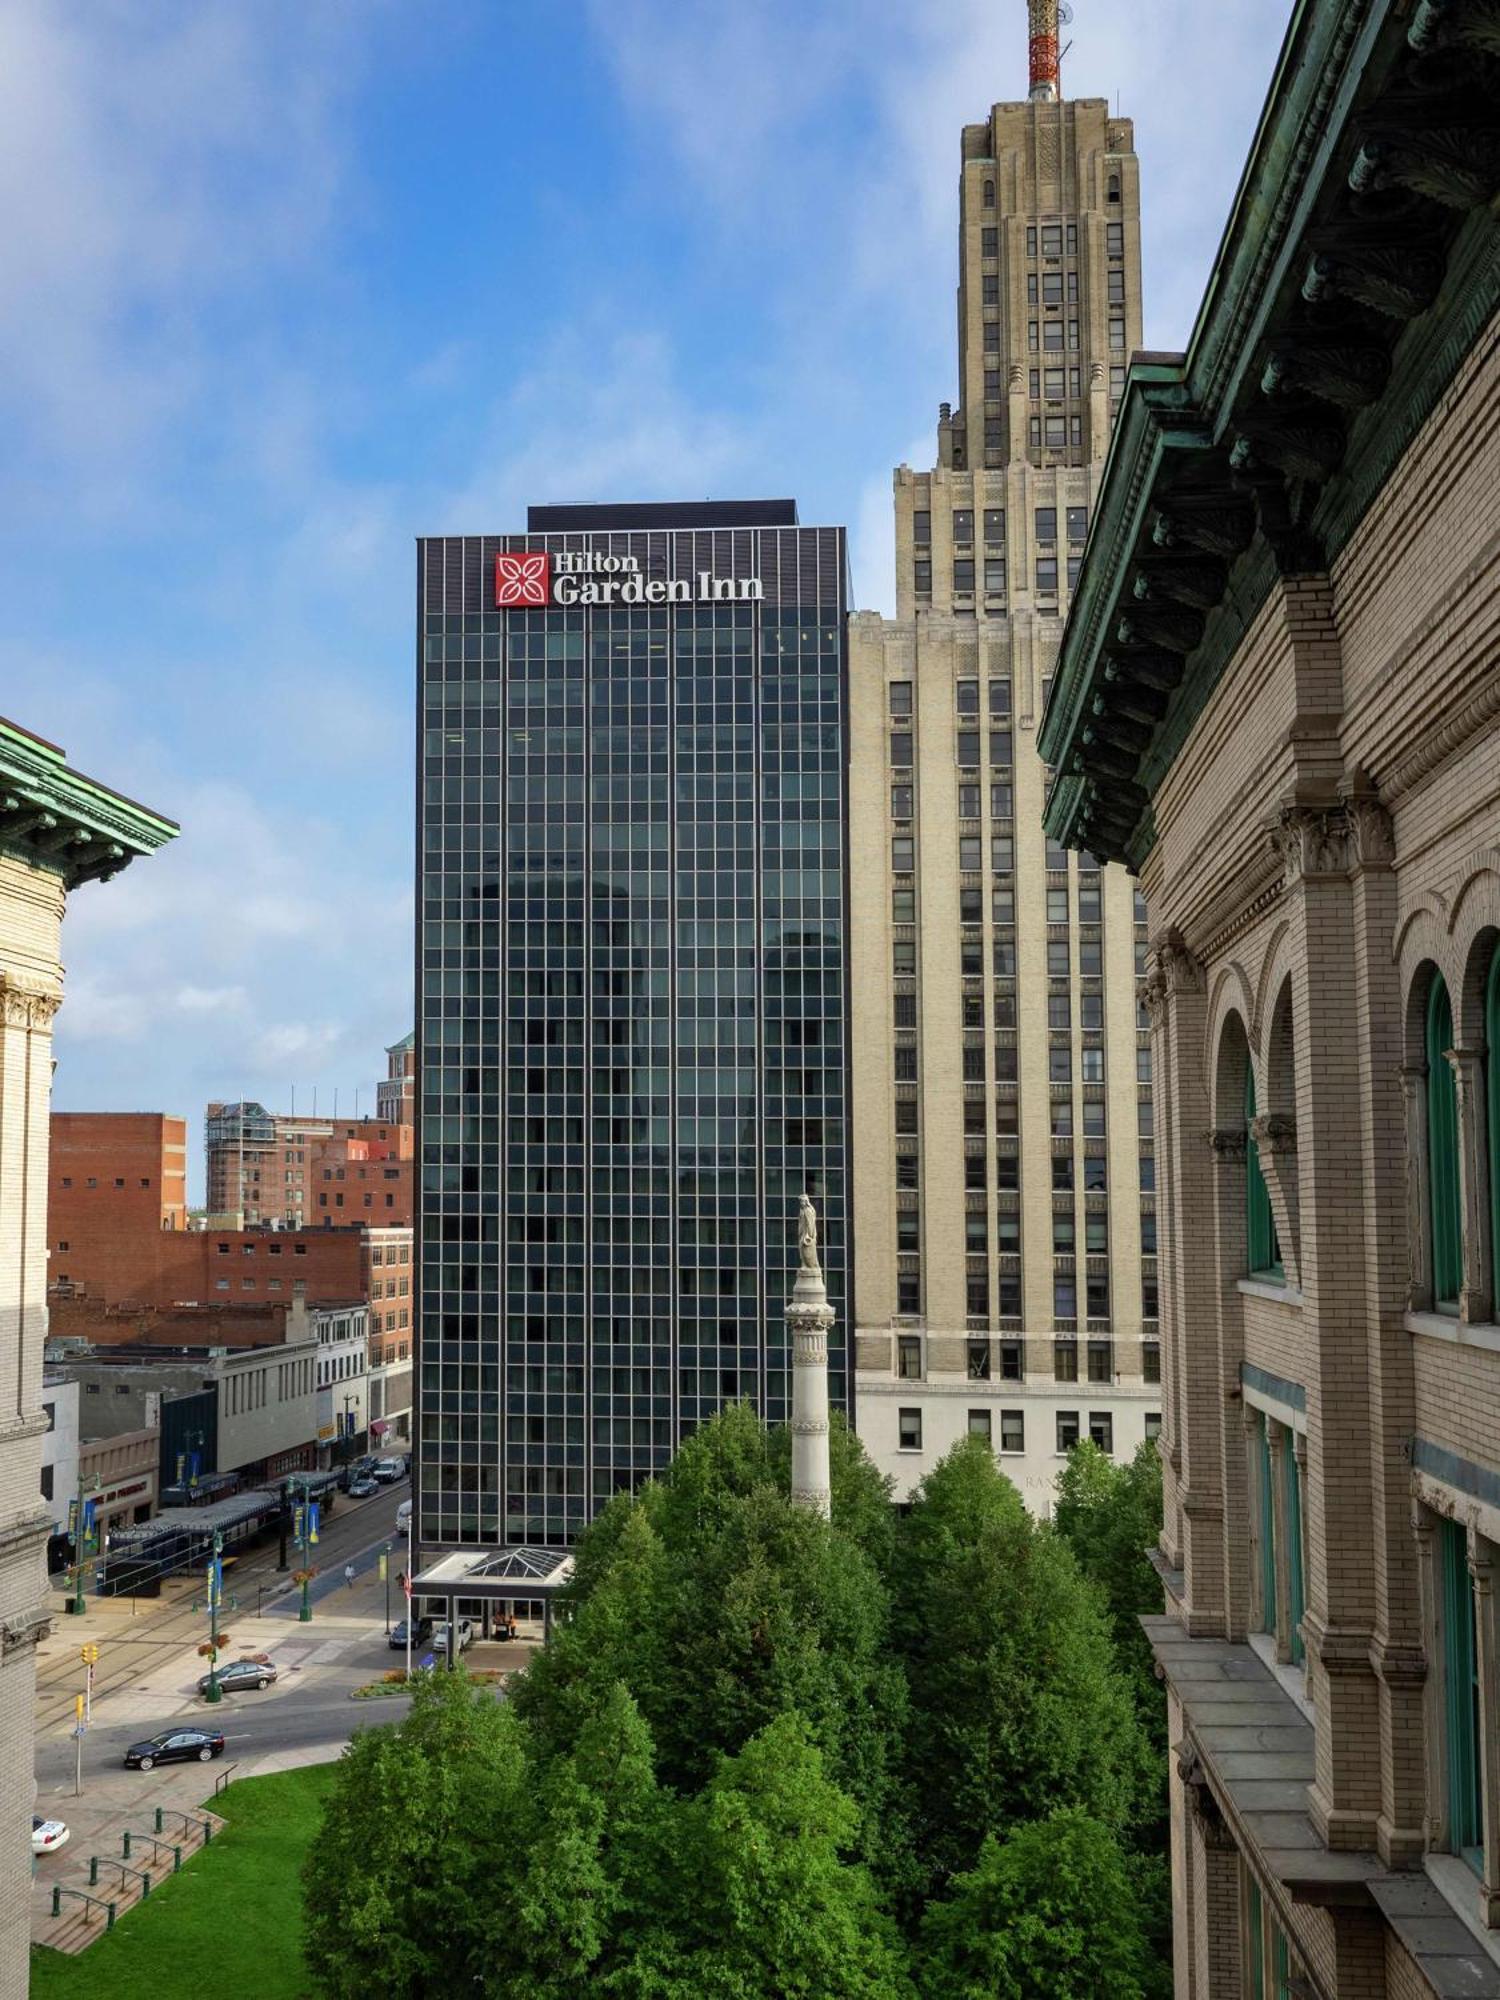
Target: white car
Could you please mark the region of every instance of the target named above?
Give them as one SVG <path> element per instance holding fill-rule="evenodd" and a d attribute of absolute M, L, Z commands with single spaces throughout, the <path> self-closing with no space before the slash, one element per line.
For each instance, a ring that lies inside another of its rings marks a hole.
<path fill-rule="evenodd" d="M 405 1536 L 410 1534 L 410 1519 L 412 1511 L 412 1503 L 410 1499 L 401 1502 L 398 1507 L 396 1517 L 396 1533 Z"/>
<path fill-rule="evenodd" d="M 473 1643 L 474 1632 L 471 1620 L 465 1617 L 457 1620 L 457 1647 L 460 1654 Z M 448 1649 L 448 1621 L 439 1621 L 434 1627 L 431 1643 L 434 1653 L 446 1653 Z"/>
<path fill-rule="evenodd" d="M 56 1853 L 69 1842 L 70 1830 L 65 1822 L 34 1815 L 32 1823 L 32 1850 L 34 1855 L 41 1856 Z"/>

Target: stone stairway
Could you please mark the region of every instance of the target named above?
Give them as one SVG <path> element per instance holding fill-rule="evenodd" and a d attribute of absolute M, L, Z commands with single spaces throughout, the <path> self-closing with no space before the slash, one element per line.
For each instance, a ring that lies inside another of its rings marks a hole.
<path fill-rule="evenodd" d="M 152 1893 L 176 1871 L 178 1854 L 182 1864 L 225 1829 L 225 1821 L 201 1806 L 187 1814 L 163 1808 L 161 1833 L 155 1831 L 155 1816 L 150 1810 L 123 1818 L 110 1830 L 110 1839 L 90 1842 L 93 1852 L 79 1851 L 66 1860 L 61 1856 L 34 1885 L 32 1943 L 69 1954 L 79 1954 L 111 1928 L 110 1906 L 116 1923 L 147 1897 L 146 1876 Z M 128 1832 L 129 1854 L 124 1853 Z"/>

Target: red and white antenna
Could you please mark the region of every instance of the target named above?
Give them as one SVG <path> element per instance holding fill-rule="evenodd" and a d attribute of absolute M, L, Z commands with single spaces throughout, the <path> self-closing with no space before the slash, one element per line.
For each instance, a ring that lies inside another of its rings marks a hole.
<path fill-rule="evenodd" d="M 1030 100 L 1054 102 L 1060 98 L 1060 28 L 1072 20 L 1072 11 L 1066 0 L 1028 0 L 1029 32 Z"/>

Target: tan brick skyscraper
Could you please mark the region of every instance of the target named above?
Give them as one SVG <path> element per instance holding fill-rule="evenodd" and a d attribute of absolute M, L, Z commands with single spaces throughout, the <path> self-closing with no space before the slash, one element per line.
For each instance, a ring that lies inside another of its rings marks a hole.
<path fill-rule="evenodd" d="M 1156 1419 L 1154 1212 L 1148 1041 L 1137 1020 L 1135 984 L 1145 937 L 1129 876 L 1047 848 L 1040 825 L 1048 782 L 1034 739 L 1130 353 L 1140 344 L 1139 178 L 1131 125 L 1101 100 L 1038 96 L 1000 105 L 961 135 L 958 404 L 941 406 L 936 468 L 896 471 L 897 619 L 859 613 L 851 622 L 851 791 L 858 1427 L 903 1493 L 966 1429 L 987 1432 L 1034 1509 L 1045 1512 L 1067 1445 L 1081 1433 L 1128 1455 Z"/>

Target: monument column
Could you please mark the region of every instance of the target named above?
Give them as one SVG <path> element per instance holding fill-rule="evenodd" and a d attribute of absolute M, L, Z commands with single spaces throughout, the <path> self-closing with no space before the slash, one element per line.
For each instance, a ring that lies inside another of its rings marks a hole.
<path fill-rule="evenodd" d="M 808 1196 L 802 1195 L 798 1234 L 799 1265 L 787 1316 L 792 1354 L 792 1456 L 791 1503 L 829 1517 L 831 1512 L 828 1399 L 828 1335 L 834 1320 L 818 1256 L 816 1213 Z"/>

